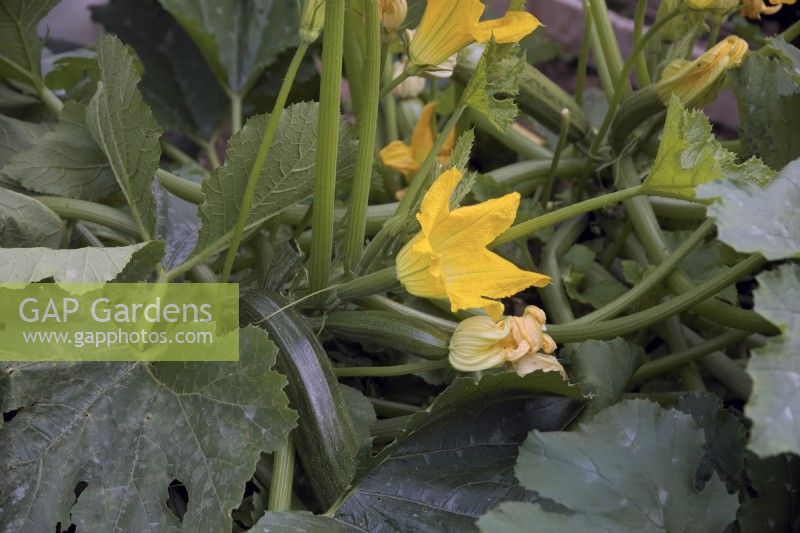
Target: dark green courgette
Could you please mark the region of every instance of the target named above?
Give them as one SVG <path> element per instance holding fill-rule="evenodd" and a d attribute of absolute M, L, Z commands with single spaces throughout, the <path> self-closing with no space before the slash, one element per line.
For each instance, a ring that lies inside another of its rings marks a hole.
<path fill-rule="evenodd" d="M 384 311 L 368 310 L 370 311 L 349 311 L 333 312 L 324 317 L 324 326 L 325 330 L 339 337 L 360 342 L 368 342 L 427 359 L 440 359 L 448 356 L 449 335 L 420 320 Z"/>
<path fill-rule="evenodd" d="M 292 407 L 299 413 L 298 431 L 302 444 L 297 449 L 305 472 L 322 506 L 327 508 L 341 496 L 348 487 L 354 476 L 359 445 L 352 421 L 343 399 L 327 353 L 303 318 L 293 309 L 280 310 L 289 303 L 276 292 L 264 289 L 242 291 L 240 302 L 240 322 L 242 326 L 254 324 L 267 330 L 271 339 L 280 349 L 276 368 L 288 378 L 287 393 Z"/>

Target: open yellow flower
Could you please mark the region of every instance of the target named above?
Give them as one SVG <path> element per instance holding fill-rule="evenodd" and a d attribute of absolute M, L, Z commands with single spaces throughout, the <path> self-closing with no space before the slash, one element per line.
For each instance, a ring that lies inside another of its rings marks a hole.
<path fill-rule="evenodd" d="M 422 66 L 438 65 L 464 47 L 475 42 L 488 42 L 493 35 L 497 43 L 508 43 L 517 42 L 540 26 L 540 22 L 531 14 L 523 11 L 509 11 L 502 18 L 480 22 L 480 18 L 485 8 L 484 4 L 479 0 L 428 0 L 423 16 L 409 47 L 409 56 L 414 64 Z"/>
<path fill-rule="evenodd" d="M 663 102 L 668 103 L 673 93 L 677 95 L 684 105 L 703 105 L 714 99 L 716 92 L 724 80 L 723 75 L 728 69 L 740 66 L 748 50 L 747 42 L 735 36 L 729 36 L 693 61 L 689 61 L 681 59 L 673 61 L 665 68 L 661 79 L 655 87 Z"/>
<path fill-rule="evenodd" d="M 467 372 L 473 372 L 501 366 L 509 362 L 521 377 L 538 369 L 545 372 L 558 371 L 566 380 L 566 374 L 561 363 L 551 353 L 555 351 L 556 345 L 552 338 L 544 333 L 546 317 L 543 311 L 535 306 L 527 306 L 522 316 L 503 316 L 499 322 L 487 316 L 477 316 L 466 319 L 459 323 L 451 338 L 449 350 L 449 361 L 455 369 Z"/>
<path fill-rule="evenodd" d="M 410 144 L 406 144 L 402 141 L 394 141 L 380 151 L 381 160 L 387 166 L 402 173 L 409 180 L 417 171 L 434 146 L 436 132 L 433 119 L 437 103 L 434 101 L 427 104 L 423 109 L 411 135 Z M 450 157 L 457 136 L 454 129 L 446 140 L 438 156 L 441 163 L 445 163 Z"/>
<path fill-rule="evenodd" d="M 513 223 L 521 196 L 516 192 L 478 204 L 450 210 L 450 199 L 462 176 L 458 169 L 451 169 L 440 175 L 425 195 L 417 218 L 423 229 L 402 248 L 396 260 L 397 277 L 408 293 L 427 298 L 449 300 L 453 311 L 480 307 L 497 320 L 502 316 L 503 306 L 501 302 L 493 300 L 510 296 L 530 286 L 542 287 L 549 283 L 550 278 L 546 275 L 525 271 L 498 255 L 488 250 L 487 246 Z"/>
<path fill-rule="evenodd" d="M 741 14 L 747 18 L 758 19 L 763 15 L 771 15 L 777 13 L 781 8 L 784 3 L 790 5 L 796 3 L 796 0 L 768 0 L 771 5 L 767 5 L 764 0 L 743 0 Z"/>

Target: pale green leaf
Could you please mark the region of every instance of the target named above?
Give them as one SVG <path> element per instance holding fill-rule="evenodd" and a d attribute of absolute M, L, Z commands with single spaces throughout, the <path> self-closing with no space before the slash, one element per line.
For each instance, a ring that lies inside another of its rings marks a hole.
<path fill-rule="evenodd" d="M 31 197 L 0 187 L 0 247 L 34 247 L 41 246 L 51 248 L 57 248 L 61 246 L 65 235 L 65 228 L 60 218 L 42 203 Z"/>
<path fill-rule="evenodd" d="M 282 114 L 280 124 L 270 149 L 269 154 L 260 174 L 252 208 L 246 227 L 258 225 L 295 203 L 312 194 L 317 147 L 318 103 L 299 103 L 286 108 Z M 269 115 L 258 115 L 250 118 L 241 130 L 230 139 L 224 165 L 215 170 L 202 184 L 206 199 L 199 209 L 202 221 L 201 231 L 194 254 L 209 254 L 219 250 L 231 236 L 239 214 L 246 184 L 258 150 Z M 352 166 L 354 158 L 354 146 L 345 131 L 345 126 L 342 121 L 340 131 L 339 164 L 337 171 L 337 180 L 343 180 L 352 176 Z"/>
<path fill-rule="evenodd" d="M 566 292 L 571 299 L 590 305 L 595 308 L 599 308 L 609 303 L 626 292 L 628 288 L 619 281 L 603 267 L 595 261 L 596 253 L 586 246 L 578 244 L 571 247 L 561 258 L 559 262 L 562 270 L 562 276 Z"/>
<path fill-rule="evenodd" d="M 538 531 L 634 531 L 695 532 L 722 531 L 735 519 L 738 502 L 737 496 L 728 494 L 723 483 L 713 476 L 700 493 L 695 489 L 695 471 L 703 456 L 703 433 L 688 415 L 672 410 L 665 410 L 652 402 L 637 400 L 622 402 L 598 414 L 576 431 L 544 433 L 534 430 L 520 449 L 515 473 L 522 485 L 567 508 L 569 516 L 561 509 L 542 509 L 532 505 L 503 507 L 486 515 L 478 522 L 484 531 L 494 531 L 494 523 L 503 524 L 501 531 L 509 531 L 509 521 L 517 526 L 518 531 L 527 531 L 532 523 Z"/>
<path fill-rule="evenodd" d="M 45 248 L 0 248 L 0 281 L 7 283 L 30 283 L 52 278 L 57 282 L 74 283 L 97 283 L 111 281 L 116 279 L 135 281 L 141 280 L 156 267 L 163 254 L 163 243 L 158 240 L 129 246 L 56 250 Z"/>
<path fill-rule="evenodd" d="M 519 92 L 519 81 L 526 60 L 520 54 L 519 44 L 497 44 L 493 37 L 487 44 L 464 91 L 462 101 L 489 120 L 498 131 L 504 131 L 516 118 L 518 111 L 514 98 Z M 473 64 L 476 48 L 466 48 L 460 56 L 459 61 Z"/>
<path fill-rule="evenodd" d="M 666 410 L 651 402 L 640 400 L 628 400 L 599 413 L 588 423 L 581 425 L 579 431 L 547 433 L 534 431 L 520 448 L 516 474 L 522 485 L 563 506 L 579 517 L 566 520 L 559 512 L 543 513 L 534 509 L 528 519 L 538 518 L 544 531 L 556 531 L 556 526 L 568 523 L 583 524 L 586 531 L 676 531 L 689 532 L 723 531 L 736 517 L 739 498 L 726 492 L 725 485 L 713 476 L 701 493 L 695 489 L 695 471 L 703 456 L 703 433 L 688 415 L 672 410 Z"/>
<path fill-rule="evenodd" d="M 227 87 L 234 93 L 243 94 L 250 88 L 264 69 L 276 59 L 279 53 L 297 43 L 299 34 L 298 11 L 299 3 L 285 0 L 256 0 L 231 2 L 227 0 L 161 0 L 162 5 L 174 16 L 199 47 L 223 87 Z"/>
<path fill-rule="evenodd" d="M 124 0 L 113 0 L 107 4 L 91 6 L 92 18 L 135 49 L 145 68 L 140 87 L 144 98 L 151 108 L 158 122 L 167 129 L 180 130 L 198 134 L 205 139 L 209 139 L 221 118 L 227 114 L 227 97 L 217 81 L 201 52 L 184 30 L 157 0 L 139 0 L 135 2 Z"/>
<path fill-rule="evenodd" d="M 2 171 L 4 164 L 16 154 L 23 152 L 30 147 L 33 139 L 49 131 L 48 125 L 23 121 L 2 115 L 0 115 L 0 171 Z"/>
<path fill-rule="evenodd" d="M 60 0 L 0 0 L 0 61 L 0 76 L 10 80 L 20 81 L 34 86 L 41 81 L 41 70 L 40 63 L 42 44 L 36 33 L 38 23 Z"/>
<path fill-rule="evenodd" d="M 771 177 L 773 172 L 757 159 L 753 158 L 741 164 L 737 164 L 735 154 L 724 149 L 713 135 L 710 124 L 701 110 L 686 110 L 677 96 L 673 95 L 668 110 L 663 135 L 656 158 L 649 174 L 643 185 L 647 193 L 684 199 L 694 199 L 696 186 L 722 178 L 741 178 L 753 183 L 766 183 Z"/>
<path fill-rule="evenodd" d="M 0 434 L 0 522 L 10 531 L 55 531 L 59 521 L 64 529 L 73 522 L 79 531 L 232 531 L 231 510 L 237 507 L 261 453 L 277 449 L 297 420 L 282 390 L 287 380 L 272 370 L 277 351 L 263 330 L 251 327 L 240 330 L 240 361 L 223 363 L 8 363 L 0 367 L 1 411 L 17 411 Z M 180 522 L 167 505 L 168 487 L 174 479 L 184 484 L 188 493 L 188 507 Z M 76 501 L 76 487 L 81 481 L 86 484 Z"/>
<path fill-rule="evenodd" d="M 763 273 L 756 278 L 759 285 L 755 293 L 755 311 L 778 327 L 782 333 L 777 337 L 772 338 L 763 346 L 752 350 L 752 354 L 747 366 L 747 372 L 753 379 L 753 389 L 744 412 L 753 423 L 749 448 L 762 457 L 774 455 L 785 452 L 800 453 L 800 394 L 800 302 L 800 267 L 796 264 L 786 264 L 775 270 Z"/>
<path fill-rule="evenodd" d="M 106 34 L 98 41 L 97 54 L 100 71 L 100 79 L 97 90 L 89 105 L 86 119 L 93 138 L 107 157 L 116 179 L 126 198 L 144 240 L 150 239 L 153 234 L 155 223 L 155 203 L 152 190 L 154 173 L 158 166 L 161 153 L 159 142 L 161 131 L 137 88 L 140 78 L 134 67 L 134 59 L 124 45 L 115 37 Z"/>
<path fill-rule="evenodd" d="M 93 200 L 103 198 L 118 189 L 115 179 L 105 155 L 93 140 L 85 124 L 86 107 L 76 102 L 66 102 L 58 123 L 53 130 L 32 140 L 31 147 L 27 150 L 14 156 L 3 169 L 7 176 L 25 188 L 36 192 L 86 200 Z"/>
<path fill-rule="evenodd" d="M 732 70 L 731 74 L 741 116 L 740 127 L 741 138 L 748 154 L 757 155 L 773 168 L 781 168 L 790 161 L 800 157 L 800 128 L 796 127 L 800 119 L 800 50 L 777 37 L 770 40 L 756 53 L 748 53 L 740 68 Z"/>
<path fill-rule="evenodd" d="M 716 200 L 708 209 L 708 214 L 716 220 L 719 239 L 740 252 L 758 252 L 771 260 L 776 260 L 800 257 L 800 165 L 800 158 L 788 165 L 769 183 L 764 187 L 736 179 L 713 182 L 703 186 L 698 191 L 698 196 Z"/>
<path fill-rule="evenodd" d="M 289 533 L 323 532 L 328 533 L 363 533 L 363 529 L 323 515 L 314 515 L 308 512 L 268 512 L 249 530 L 253 533 L 270 533 L 274 532 Z"/>

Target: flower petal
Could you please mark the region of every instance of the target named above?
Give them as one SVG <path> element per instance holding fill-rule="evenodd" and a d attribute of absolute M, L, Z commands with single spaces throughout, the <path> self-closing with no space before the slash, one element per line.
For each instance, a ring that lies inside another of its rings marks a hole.
<path fill-rule="evenodd" d="M 426 235 L 430 235 L 438 225 L 446 219 L 450 211 L 450 199 L 455 189 L 462 178 L 462 174 L 457 168 L 452 168 L 439 176 L 431 186 L 423 198 L 420 211 L 417 215 L 417 219 L 420 223 L 423 231 Z"/>
<path fill-rule="evenodd" d="M 410 144 L 418 164 L 422 163 L 433 148 L 435 132 L 433 124 L 434 115 L 437 105 L 437 101 L 432 101 L 424 106 L 411 135 Z"/>
<path fill-rule="evenodd" d="M 502 18 L 490 20 L 478 23 L 473 30 L 473 35 L 476 41 L 485 43 L 488 42 L 493 34 L 497 43 L 508 43 L 517 42 L 538 28 L 541 24 L 539 20 L 531 14 L 523 11 L 509 11 Z"/>
<path fill-rule="evenodd" d="M 547 285 L 551 279 L 547 276 L 539 273 L 525 271 L 496 254 L 484 249 L 469 249 L 461 251 L 452 250 L 449 254 L 442 255 L 441 262 L 446 291 L 453 311 L 472 308 L 487 308 L 487 312 L 496 316 L 498 306 L 502 313 L 502 305 L 487 298 L 504 298 L 515 294 L 531 286 L 542 287 Z"/>
<path fill-rule="evenodd" d="M 474 41 L 473 29 L 478 22 L 485 8 L 481 0 L 428 0 L 423 16 L 409 47 L 409 55 L 413 62 L 422 65 L 438 65 L 449 57 Z"/>
<path fill-rule="evenodd" d="M 398 140 L 391 143 L 383 148 L 380 152 L 381 161 L 386 166 L 402 173 L 407 177 L 411 176 L 419 170 L 421 164 L 415 159 L 413 149 L 408 145 Z"/>
<path fill-rule="evenodd" d="M 496 199 L 492 199 L 478 204 L 458 208 L 450 212 L 446 218 L 440 221 L 434 230 L 428 234 L 432 246 L 438 253 L 443 254 L 451 249 L 460 250 L 468 247 L 477 248 L 483 248 L 512 225 L 520 202 L 520 194 L 515 192 Z"/>

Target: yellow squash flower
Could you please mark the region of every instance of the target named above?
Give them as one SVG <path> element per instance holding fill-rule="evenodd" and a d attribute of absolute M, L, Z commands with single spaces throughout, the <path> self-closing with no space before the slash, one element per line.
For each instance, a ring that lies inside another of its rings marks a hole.
<path fill-rule="evenodd" d="M 740 66 L 748 50 L 747 42 L 735 36 L 729 36 L 693 61 L 675 60 L 665 68 L 661 79 L 655 87 L 663 102 L 668 103 L 673 93 L 677 95 L 683 104 L 691 106 L 702 105 L 714 99 L 716 92 L 724 80 L 723 74 L 729 69 Z"/>
<path fill-rule="evenodd" d="M 505 316 L 498 321 L 486 316 L 471 317 L 460 322 L 451 338 L 449 352 L 449 361 L 454 368 L 461 371 L 472 372 L 498 367 L 508 363 L 512 365 L 519 375 L 523 376 L 536 370 L 559 372 L 565 380 L 566 374 L 562 366 L 554 356 L 550 355 L 556 348 L 556 344 L 550 336 L 544 333 L 546 318 L 544 312 L 536 306 L 527 306 L 521 317 Z"/>
<path fill-rule="evenodd" d="M 406 144 L 402 141 L 394 141 L 380 151 L 380 156 L 383 164 L 401 173 L 409 180 L 417 171 L 434 146 L 436 133 L 433 120 L 437 104 L 435 101 L 427 104 L 423 109 L 411 135 L 410 144 Z M 454 129 L 446 140 L 438 156 L 440 162 L 445 163 L 450 157 L 457 136 Z"/>
<path fill-rule="evenodd" d="M 509 11 L 502 18 L 480 22 L 480 18 L 485 8 L 484 4 L 479 0 L 428 0 L 423 16 L 409 47 L 409 55 L 413 63 L 420 66 L 429 66 L 438 65 L 467 45 L 477 42 L 487 43 L 493 35 L 497 43 L 508 43 L 517 42 L 540 26 L 540 22 L 531 14 L 523 11 Z"/>
<path fill-rule="evenodd" d="M 426 298 L 450 300 L 452 311 L 481 307 L 491 316 L 499 320 L 503 310 L 502 302 L 492 300 L 507 297 L 531 286 L 542 287 L 550 282 L 549 276 L 522 270 L 502 257 L 488 250 L 486 246 L 513 224 L 521 197 L 516 192 L 478 204 L 450 210 L 450 200 L 463 175 L 455 167 L 443 173 L 433 184 L 425 195 L 417 219 L 423 229 L 407 243 L 399 253 L 396 260 L 397 276 L 402 285 L 409 293 Z"/>
<path fill-rule="evenodd" d="M 781 8 L 784 3 L 790 5 L 796 3 L 796 0 L 768 0 L 771 5 L 767 5 L 764 0 L 743 0 L 741 14 L 747 18 L 758 19 L 763 15 L 771 15 L 777 13 Z"/>

